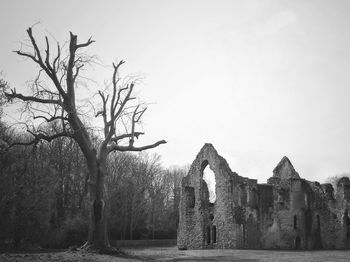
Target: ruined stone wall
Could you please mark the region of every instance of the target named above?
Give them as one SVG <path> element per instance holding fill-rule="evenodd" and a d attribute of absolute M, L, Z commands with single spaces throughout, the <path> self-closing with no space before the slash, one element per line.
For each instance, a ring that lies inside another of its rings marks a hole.
<path fill-rule="evenodd" d="M 312 182 L 302 179 L 296 171 L 287 157 L 283 157 L 273 171 L 273 176 L 269 178 L 267 184 L 258 184 L 256 180 L 243 177 L 231 171 L 225 159 L 220 156 L 211 144 L 205 144 L 192 164 L 188 174 L 182 181 L 182 186 L 180 194 L 178 240 L 178 248 L 183 249 L 214 248 L 289 249 L 350 249 L 350 182 L 348 178 L 342 178 L 338 183 L 336 190 L 329 184 L 321 185 L 317 182 Z M 203 171 L 208 165 L 215 174 L 216 186 L 216 203 L 210 203 L 207 185 L 203 179 Z"/>
<path fill-rule="evenodd" d="M 181 198 L 179 208 L 180 216 L 178 234 L 178 244 L 179 248 L 186 248 L 190 249 L 197 248 L 213 247 L 222 248 L 237 248 L 237 228 L 233 225 L 232 204 L 236 201 L 234 193 L 232 195 L 231 190 L 236 191 L 236 185 L 237 175 L 231 171 L 227 163 L 222 157 L 218 155 L 212 145 L 206 144 L 199 153 L 191 166 L 188 175 L 183 179 L 182 184 Z M 208 190 L 203 179 L 203 170 L 208 165 L 215 174 L 216 184 L 216 200 L 213 206 L 209 203 Z M 190 206 L 186 201 L 186 188 L 193 190 L 194 200 L 194 205 Z M 216 231 L 214 237 L 213 233 L 214 229 Z"/>

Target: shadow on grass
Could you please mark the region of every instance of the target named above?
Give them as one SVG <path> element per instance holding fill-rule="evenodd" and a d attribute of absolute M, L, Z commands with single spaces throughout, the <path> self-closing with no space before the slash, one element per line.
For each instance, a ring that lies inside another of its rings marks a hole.
<path fill-rule="evenodd" d="M 172 260 L 169 261 L 174 262 L 195 262 L 199 261 L 212 262 L 250 262 L 255 262 L 259 260 L 255 259 L 246 259 L 230 257 L 223 257 L 217 256 L 219 257 L 211 258 L 196 257 L 190 258 L 176 258 Z"/>
<path fill-rule="evenodd" d="M 67 249 L 48 249 L 44 248 L 30 249 L 22 248 L 18 249 L 12 248 L 0 248 L 0 255 L 1 253 L 14 254 L 20 254 L 27 253 L 32 254 L 39 253 L 37 254 L 44 253 L 55 253 L 67 251 Z"/>

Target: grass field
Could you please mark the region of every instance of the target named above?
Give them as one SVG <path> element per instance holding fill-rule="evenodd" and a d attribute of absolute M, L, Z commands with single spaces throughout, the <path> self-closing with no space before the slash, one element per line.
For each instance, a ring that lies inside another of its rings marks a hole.
<path fill-rule="evenodd" d="M 181 251 L 174 247 L 164 247 L 162 248 L 129 249 L 125 250 L 130 254 L 147 259 L 159 261 L 175 261 L 177 262 L 184 261 L 188 262 L 193 261 L 203 261 L 207 262 L 216 261 L 221 261 L 225 262 L 238 261 L 246 262 L 255 261 L 281 261 L 314 262 L 338 261 L 350 261 L 350 251 L 298 251 L 282 251 L 260 250 L 204 250 L 191 250 Z"/>
<path fill-rule="evenodd" d="M 350 251 L 282 251 L 260 250 L 193 250 L 181 251 L 174 247 L 148 247 L 146 248 L 125 248 L 124 250 L 129 255 L 122 257 L 118 257 L 106 255 L 67 251 L 54 252 L 12 253 L 4 253 L 0 254 L 0 261 L 6 261 L 10 262 L 45 261 L 50 262 L 57 261 L 70 262 L 74 261 L 81 262 L 101 261 L 112 262 L 161 261 L 186 262 L 196 261 L 213 262 L 211 261 L 234 262 L 238 261 L 247 262 L 255 262 L 264 261 L 275 262 L 280 261 L 285 262 L 289 261 L 306 262 L 324 262 L 333 261 L 337 262 L 344 261 L 350 261 Z"/>

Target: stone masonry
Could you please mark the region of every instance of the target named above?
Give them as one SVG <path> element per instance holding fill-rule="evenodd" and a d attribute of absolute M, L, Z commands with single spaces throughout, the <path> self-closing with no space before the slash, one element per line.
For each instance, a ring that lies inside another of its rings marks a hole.
<path fill-rule="evenodd" d="M 182 181 L 179 209 L 178 249 L 227 248 L 272 249 L 350 249 L 350 220 L 349 216 L 350 204 L 350 178 L 344 177 L 339 180 L 335 192 L 331 184 L 322 184 L 305 180 L 300 177 L 287 157 L 283 157 L 273 171 L 273 176 L 267 180 L 267 184 L 258 184 L 256 180 L 243 177 L 232 171 L 224 158 L 220 156 L 211 144 L 205 144 L 198 154 L 191 166 L 188 174 Z M 209 193 L 207 185 L 203 178 L 203 170 L 209 165 L 215 175 L 216 185 L 216 200 L 213 204 L 209 202 Z"/>

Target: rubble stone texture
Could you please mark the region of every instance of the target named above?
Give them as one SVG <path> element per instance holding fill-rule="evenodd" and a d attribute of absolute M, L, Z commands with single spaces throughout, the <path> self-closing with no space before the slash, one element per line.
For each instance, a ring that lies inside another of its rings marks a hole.
<path fill-rule="evenodd" d="M 187 176 L 183 178 L 180 195 L 178 238 L 178 249 L 228 248 L 271 249 L 350 249 L 350 183 L 349 178 L 343 177 L 338 181 L 336 192 L 331 184 L 322 184 L 305 180 L 300 177 L 287 157 L 283 157 L 273 171 L 273 176 L 269 178 L 267 184 L 258 184 L 256 180 L 243 177 L 232 171 L 224 158 L 220 156 L 211 144 L 205 144 L 198 154 L 191 166 Z M 209 203 L 209 193 L 207 185 L 203 178 L 203 170 L 209 165 L 215 175 L 216 185 L 216 203 Z"/>

